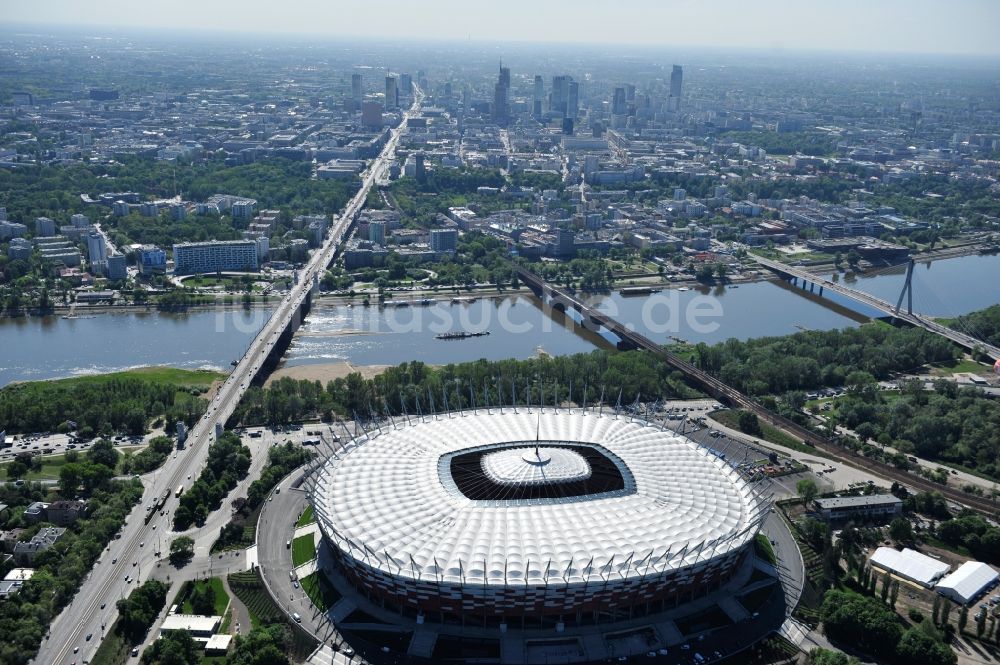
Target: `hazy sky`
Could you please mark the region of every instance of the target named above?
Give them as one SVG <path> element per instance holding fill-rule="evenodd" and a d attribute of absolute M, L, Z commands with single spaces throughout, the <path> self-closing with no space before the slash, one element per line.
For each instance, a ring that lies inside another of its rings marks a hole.
<path fill-rule="evenodd" d="M 490 0 L 123 0 L 0 0 L 0 21 L 76 25 L 196 28 L 212 31 L 239 31 L 317 34 L 335 36 L 514 41 L 659 44 L 670 46 L 734 46 L 738 47 L 938 53 L 1000 54 L 1000 0 Z"/>

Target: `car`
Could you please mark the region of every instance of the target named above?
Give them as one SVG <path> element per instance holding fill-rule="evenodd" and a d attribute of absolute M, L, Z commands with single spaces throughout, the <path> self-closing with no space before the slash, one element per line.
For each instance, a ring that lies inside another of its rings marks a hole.
<path fill-rule="evenodd" d="M 297 589 L 300 588 L 299 585 L 298 581 L 293 581 L 293 587 Z"/>
<path fill-rule="evenodd" d="M 101 610 L 105 609 L 106 605 L 106 603 L 102 603 L 100 607 Z"/>
<path fill-rule="evenodd" d="M 294 619 L 296 623 L 301 623 L 301 618 L 299 614 L 297 613 L 293 613 L 293 619 Z"/>
<path fill-rule="evenodd" d="M 132 649 L 131 656 L 135 657 L 139 655 L 139 648 L 137 647 L 135 647 Z"/>
<path fill-rule="evenodd" d="M 144 547 L 144 541 L 141 541 L 140 544 L 140 548 Z"/>
<path fill-rule="evenodd" d="M 133 567 L 136 567 L 137 565 L 137 560 L 133 562 Z"/>
<path fill-rule="evenodd" d="M 117 562 L 117 558 L 113 558 L 112 563 L 114 566 Z"/>
<path fill-rule="evenodd" d="M 86 641 L 90 641 L 92 638 L 92 633 L 88 633 L 86 636 Z"/>
<path fill-rule="evenodd" d="M 686 651 L 691 649 L 689 648 L 691 648 L 689 644 L 686 643 L 681 645 L 681 649 Z"/>
<path fill-rule="evenodd" d="M 73 648 L 73 654 L 78 653 L 79 649 L 78 645 Z"/>

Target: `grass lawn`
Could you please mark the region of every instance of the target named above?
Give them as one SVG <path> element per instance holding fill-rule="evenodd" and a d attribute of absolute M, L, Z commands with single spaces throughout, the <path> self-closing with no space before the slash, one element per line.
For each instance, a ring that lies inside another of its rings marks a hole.
<path fill-rule="evenodd" d="M 296 523 L 296 527 L 302 527 L 315 522 L 315 519 L 312 506 L 310 503 L 304 511 Z"/>
<path fill-rule="evenodd" d="M 292 542 L 292 558 L 293 566 L 297 567 L 316 558 L 315 538 L 314 534 L 308 534 L 294 539 Z"/>
<path fill-rule="evenodd" d="M 329 582 L 320 570 L 301 579 L 300 582 L 301 587 L 316 607 L 325 612 L 335 604 L 341 597 L 340 595 Z"/>
<path fill-rule="evenodd" d="M 88 375 L 54 380 L 50 382 L 66 386 L 90 384 L 101 384 L 118 379 L 127 378 L 137 378 L 158 383 L 167 383 L 192 387 L 208 387 L 215 381 L 225 379 L 226 375 L 221 373 L 209 370 L 187 370 L 168 367 L 147 367 L 100 375 Z"/>
<path fill-rule="evenodd" d="M 101 643 L 93 658 L 90 662 L 93 665 L 122 665 L 127 662 L 131 652 L 132 646 L 124 637 L 115 630 L 116 622 Z"/>
<path fill-rule="evenodd" d="M 932 370 L 932 374 L 946 376 L 958 373 L 983 373 L 989 369 L 986 365 L 969 359 L 962 359 L 951 367 L 937 367 Z"/>
<path fill-rule="evenodd" d="M 201 586 L 208 585 L 212 588 L 214 595 L 214 613 L 218 616 L 223 616 L 229 604 L 229 598 L 224 588 L 221 578 L 211 578 L 207 580 L 199 580 L 191 582 L 185 585 L 184 598 L 181 612 L 187 614 L 195 614 L 194 610 L 189 599 L 190 597 L 190 592 L 194 587 L 189 585 Z"/>
<path fill-rule="evenodd" d="M 776 556 L 770 541 L 767 536 L 761 533 L 758 533 L 755 540 L 755 551 L 758 556 L 774 566 L 776 563 Z"/>

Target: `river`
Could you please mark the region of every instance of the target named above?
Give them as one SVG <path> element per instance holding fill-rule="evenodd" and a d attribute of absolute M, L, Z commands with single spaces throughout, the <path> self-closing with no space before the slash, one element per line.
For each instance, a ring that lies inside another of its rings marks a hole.
<path fill-rule="evenodd" d="M 357 365 L 395 364 L 412 359 L 438 365 L 480 359 L 525 358 L 542 353 L 560 355 L 613 346 L 614 338 L 551 320 L 535 297 L 523 296 L 452 303 L 448 296 L 430 306 L 375 308 L 317 305 L 296 336 L 284 362 L 288 366 L 327 363 L 345 360 Z M 67 319 L 52 316 L 0 320 L 0 383 L 108 372 L 146 365 L 227 369 L 231 360 L 239 356 L 268 314 L 265 310 L 225 310 L 172 314 L 155 312 L 99 315 L 89 318 Z M 665 290 L 647 297 L 625 297 L 618 293 L 590 296 L 589 301 L 657 341 L 717 342 L 729 339 L 791 334 L 805 329 L 830 329 L 859 325 L 865 314 L 875 314 L 840 296 L 825 294 L 822 299 L 783 282 L 757 282 L 734 286 Z M 937 316 L 954 316 L 1000 302 L 1000 255 L 963 257 L 916 264 L 914 279 L 914 311 Z M 851 285 L 895 304 L 902 284 L 904 268 L 889 273 L 844 280 Z M 490 331 L 491 335 L 457 340 L 436 340 L 435 335 L 453 330 Z"/>

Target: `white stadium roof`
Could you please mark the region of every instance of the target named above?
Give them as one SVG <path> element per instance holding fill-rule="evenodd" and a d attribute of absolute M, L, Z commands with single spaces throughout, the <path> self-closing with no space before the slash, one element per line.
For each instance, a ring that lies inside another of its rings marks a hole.
<path fill-rule="evenodd" d="M 929 587 L 949 570 L 950 566 L 943 562 L 929 557 L 909 548 L 899 551 L 889 547 L 879 547 L 871 557 L 871 563 L 907 579 Z"/>
<path fill-rule="evenodd" d="M 942 579 L 935 588 L 940 592 L 963 604 L 967 603 L 975 598 L 985 589 L 995 582 L 1000 575 L 986 563 L 968 561 L 964 563 L 956 570 Z"/>
<path fill-rule="evenodd" d="M 461 412 L 397 422 L 341 448 L 315 474 L 314 501 L 321 529 L 343 552 L 389 574 L 420 580 L 498 584 L 571 582 L 680 568 L 735 549 L 752 539 L 767 510 L 767 502 L 726 462 L 685 437 L 612 413 L 507 408 L 502 415 L 498 409 Z M 498 500 L 471 500 L 456 484 L 450 460 L 475 450 L 484 453 L 476 462 L 484 481 L 497 487 L 588 482 L 592 470 L 583 455 L 595 450 L 618 469 L 619 487 L 610 492 Z"/>

